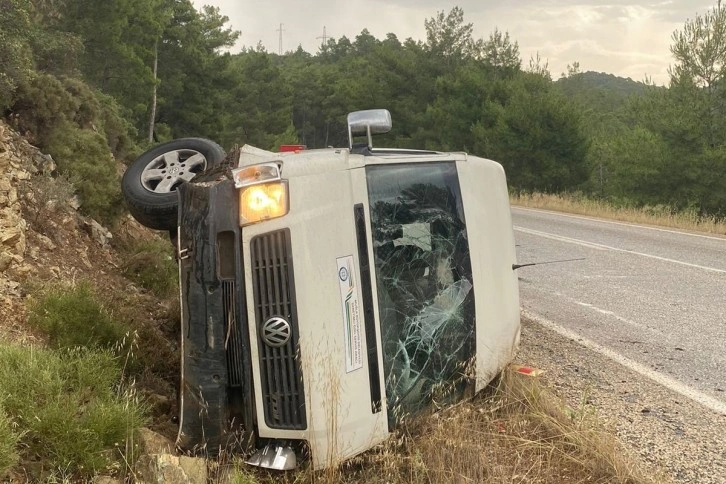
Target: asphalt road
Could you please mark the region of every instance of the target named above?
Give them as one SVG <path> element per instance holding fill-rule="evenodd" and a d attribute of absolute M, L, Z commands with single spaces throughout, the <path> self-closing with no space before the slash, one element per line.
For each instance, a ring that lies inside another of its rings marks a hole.
<path fill-rule="evenodd" d="M 524 310 L 567 335 L 579 339 L 655 380 L 665 384 L 720 413 L 726 408 L 726 237 L 694 234 L 543 211 L 513 207 L 512 212 L 519 263 L 540 262 L 578 258 L 586 260 L 519 268 L 521 303 Z"/>

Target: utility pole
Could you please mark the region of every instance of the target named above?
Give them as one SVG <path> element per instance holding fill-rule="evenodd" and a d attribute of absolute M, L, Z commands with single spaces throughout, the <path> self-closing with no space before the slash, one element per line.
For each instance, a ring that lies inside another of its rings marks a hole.
<path fill-rule="evenodd" d="M 317 39 L 321 39 L 322 41 L 321 45 L 321 49 L 324 49 L 327 44 L 327 41 L 328 37 L 326 32 L 326 28 L 325 25 L 323 28 L 323 32 L 322 36 L 319 36 L 315 38 Z"/>
<path fill-rule="evenodd" d="M 281 22 L 277 31 L 279 34 L 279 45 L 278 54 L 281 55 L 283 54 L 283 31 L 284 33 L 283 25 Z"/>

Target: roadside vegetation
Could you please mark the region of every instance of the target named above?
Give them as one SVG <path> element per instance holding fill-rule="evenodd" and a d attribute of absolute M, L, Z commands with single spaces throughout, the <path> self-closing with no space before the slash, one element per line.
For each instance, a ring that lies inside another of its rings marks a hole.
<path fill-rule="evenodd" d="M 82 281 L 75 284 L 61 284 L 52 286 L 42 291 L 31 304 L 28 321 L 30 325 L 40 330 L 47 335 L 51 346 L 58 349 L 70 349 L 78 347 L 109 349 L 119 344 L 130 331 L 130 327 L 113 314 L 93 289 L 89 281 Z"/>
<path fill-rule="evenodd" d="M 388 483 L 434 482 L 541 483 L 609 483 L 646 484 L 667 482 L 666 476 L 650 474 L 635 460 L 628 457 L 621 444 L 592 408 L 584 403 L 578 408 L 569 408 L 537 379 L 506 370 L 500 380 L 473 400 L 412 421 L 380 447 L 357 457 L 337 468 L 316 472 L 305 470 L 284 474 L 253 470 L 240 464 L 232 474 L 232 482 L 238 484 L 285 482 L 353 483 L 358 482 Z"/>
<path fill-rule="evenodd" d="M 147 240 L 125 244 L 122 250 L 124 256 L 123 273 L 140 286 L 150 291 L 161 299 L 177 297 L 178 285 L 178 269 L 175 257 L 173 245 L 167 240 L 159 238 L 152 238 Z"/>
<path fill-rule="evenodd" d="M 715 216 L 701 215 L 694 209 L 688 210 L 677 210 L 672 207 L 663 205 L 635 207 L 618 205 L 601 199 L 590 198 L 582 194 L 564 194 L 520 193 L 510 195 L 510 201 L 513 205 L 604 218 L 626 222 L 659 226 L 701 232 L 726 235 L 726 220 Z"/>
<path fill-rule="evenodd" d="M 100 293 L 88 279 L 71 284 L 57 284 L 35 290 L 28 311 L 28 324 L 45 337 L 49 347 L 21 346 L 0 341 L 0 478 L 14 471 L 31 481 L 88 479 L 97 474 L 124 475 L 132 464 L 136 444 L 134 438 L 138 429 L 149 422 L 150 409 L 134 382 L 137 377 L 149 380 L 145 372 L 158 370 L 153 361 L 168 355 L 151 330 L 144 330 L 148 343 L 156 347 L 141 346 L 144 354 L 139 351 L 137 327 L 128 322 L 130 317 L 121 310 L 111 310 L 118 295 Z"/>
<path fill-rule="evenodd" d="M 133 445 L 134 432 L 145 423 L 145 409 L 122 374 L 122 360 L 111 351 L 80 348 L 69 350 L 53 350 L 18 346 L 0 343 L 0 443 L 0 475 L 22 459 L 22 466 L 30 481 L 42 481 L 50 476 L 87 477 L 111 469 L 123 469 L 122 463 L 129 447 Z"/>

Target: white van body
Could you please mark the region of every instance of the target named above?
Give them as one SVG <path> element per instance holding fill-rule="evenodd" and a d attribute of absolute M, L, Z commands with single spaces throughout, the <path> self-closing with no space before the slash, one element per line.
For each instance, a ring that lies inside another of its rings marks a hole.
<path fill-rule="evenodd" d="M 306 442 L 315 469 L 333 465 L 383 442 L 400 419 L 430 404 L 432 392 L 442 392 L 460 376 L 467 379 L 476 392 L 483 388 L 511 361 L 518 346 L 520 328 L 515 246 L 505 174 L 499 163 L 462 153 L 419 152 L 410 150 L 367 150 L 359 155 L 346 148 L 274 153 L 247 146 L 241 149 L 238 168 L 275 163 L 288 187 L 289 212 L 284 216 L 245 226 L 240 232 L 247 314 L 250 348 L 257 439 Z M 301 364 L 305 419 L 298 429 L 281 428 L 270 421 L 279 400 L 270 400 L 269 380 L 263 387 L 263 379 L 280 378 L 265 372 L 262 328 L 270 314 L 260 314 L 260 272 L 255 241 L 272 233 L 284 233 L 294 268 L 289 285 L 295 289 L 296 356 Z M 449 350 L 474 357 L 454 369 L 445 365 L 457 358 L 435 352 Z M 418 201 L 416 189 L 425 200 L 433 189 L 448 209 L 432 208 L 438 201 Z M 469 324 L 473 331 L 461 330 L 461 339 L 469 338 L 467 352 L 456 346 L 459 325 Z M 398 228 L 398 208 L 404 205 L 408 215 Z M 449 248 L 434 249 L 448 238 L 456 239 Z M 398 415 L 395 405 L 408 407 Z M 435 235 L 434 225 L 446 235 Z"/>

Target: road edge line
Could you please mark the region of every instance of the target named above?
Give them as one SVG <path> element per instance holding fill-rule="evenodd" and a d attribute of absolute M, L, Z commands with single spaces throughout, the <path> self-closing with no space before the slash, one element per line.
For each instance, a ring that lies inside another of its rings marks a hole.
<path fill-rule="evenodd" d="M 554 332 L 606 357 L 611 360 L 651 380 L 656 383 L 669 389 L 697 403 L 722 416 L 726 416 L 726 404 L 673 378 L 658 372 L 580 335 L 545 318 L 522 308 L 521 315 Z"/>

